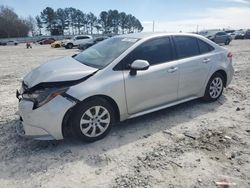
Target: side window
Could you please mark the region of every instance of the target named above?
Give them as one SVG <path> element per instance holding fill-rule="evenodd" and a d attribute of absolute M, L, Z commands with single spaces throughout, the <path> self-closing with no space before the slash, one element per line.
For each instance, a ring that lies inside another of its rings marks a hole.
<path fill-rule="evenodd" d="M 149 41 L 147 41 L 138 47 L 133 51 L 124 59 L 126 66 L 126 68 L 128 68 L 128 64 L 130 64 L 134 61 L 139 59 L 148 61 L 150 65 L 160 64 L 161 63 L 173 60 L 173 56 L 171 42 L 169 37 L 163 37 L 165 38 L 161 38 L 153 39 Z"/>
<path fill-rule="evenodd" d="M 75 38 L 77 39 L 75 40 L 88 39 L 90 38 L 87 36 L 79 36 Z"/>
<path fill-rule="evenodd" d="M 198 40 L 197 38 L 200 51 L 200 54 L 204 54 L 209 52 L 215 49 L 212 47 L 212 46 L 205 42 L 199 39 Z"/>
<path fill-rule="evenodd" d="M 215 35 L 220 36 L 226 35 L 226 33 L 224 32 L 219 32 Z"/>
<path fill-rule="evenodd" d="M 195 56 L 200 54 L 199 49 L 198 42 L 197 44 L 197 39 L 193 37 L 185 36 L 175 36 L 174 39 L 176 47 L 178 57 L 181 58 L 185 58 Z"/>
<path fill-rule="evenodd" d="M 104 40 L 104 38 L 97 38 L 96 41 L 100 41 Z"/>

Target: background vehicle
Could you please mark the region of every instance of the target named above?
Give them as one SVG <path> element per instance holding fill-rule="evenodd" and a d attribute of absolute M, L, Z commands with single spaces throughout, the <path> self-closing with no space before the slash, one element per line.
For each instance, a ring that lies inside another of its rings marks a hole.
<path fill-rule="evenodd" d="M 62 46 L 66 48 L 67 49 L 71 49 L 76 46 L 77 46 L 82 43 L 85 43 L 91 40 L 92 38 L 92 36 L 88 35 L 79 35 L 77 36 L 76 36 L 69 40 L 64 40 L 62 44 Z"/>
<path fill-rule="evenodd" d="M 225 30 L 225 34 L 226 33 L 230 36 L 231 36 L 232 39 L 236 38 L 235 37 L 235 32 L 237 31 L 233 30 Z"/>
<path fill-rule="evenodd" d="M 44 39 L 39 42 L 39 44 L 44 45 L 46 44 L 50 44 L 56 41 L 55 40 L 54 38 L 46 38 L 48 39 Z"/>
<path fill-rule="evenodd" d="M 62 45 L 62 41 L 56 41 L 52 43 L 51 46 L 51 47 L 56 48 L 60 48 Z"/>
<path fill-rule="evenodd" d="M 245 34 L 245 39 L 250 39 L 250 30 L 247 30 Z"/>
<path fill-rule="evenodd" d="M 222 44 L 229 45 L 232 39 L 230 35 L 229 35 L 223 31 L 220 31 L 216 32 L 208 32 L 206 36 L 205 37 L 209 39 L 218 44 Z"/>
<path fill-rule="evenodd" d="M 83 50 L 84 50 L 90 47 L 91 46 L 95 45 L 93 44 L 97 44 L 97 43 L 102 41 L 108 38 L 109 37 L 97 37 L 99 38 L 92 39 L 85 43 L 82 43 L 78 45 L 78 49 Z"/>
<path fill-rule="evenodd" d="M 247 32 L 243 30 L 239 30 L 235 32 L 235 39 L 244 39 L 245 37 L 245 33 Z"/>
<path fill-rule="evenodd" d="M 96 141 L 106 136 L 113 125 L 117 122 L 143 115 L 158 110 L 198 98 L 202 98 L 207 101 L 216 101 L 222 94 L 223 88 L 229 85 L 232 79 L 234 71 L 232 64 L 232 55 L 228 50 L 201 36 L 192 34 L 141 33 L 113 37 L 95 45 L 74 56 L 54 60 L 35 69 L 23 78 L 22 88 L 17 94 L 19 100 L 19 111 L 22 121 L 19 128 L 24 135 L 34 137 L 38 139 L 61 139 L 70 132 L 75 136 L 86 141 Z"/>
<path fill-rule="evenodd" d="M 0 42 L 0 46 L 4 46 L 8 44 L 5 42 Z"/>
<path fill-rule="evenodd" d="M 8 42 L 7 40 L 6 45 L 18 45 L 20 43 L 18 41 L 14 41 L 13 39 L 13 41 L 11 40 L 9 41 Z"/>
<path fill-rule="evenodd" d="M 38 40 L 35 42 L 38 43 L 46 39 L 47 38 L 42 38 Z"/>

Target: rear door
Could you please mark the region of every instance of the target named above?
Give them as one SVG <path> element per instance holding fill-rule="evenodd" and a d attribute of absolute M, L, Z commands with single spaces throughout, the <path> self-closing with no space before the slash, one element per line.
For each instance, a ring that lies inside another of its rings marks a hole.
<path fill-rule="evenodd" d="M 88 42 L 90 39 L 90 37 L 88 36 L 77 36 L 75 41 L 74 44 L 75 45 L 79 45 L 79 44 Z"/>
<path fill-rule="evenodd" d="M 211 63 L 215 60 L 210 52 L 214 49 L 205 42 L 201 40 L 194 37 L 188 36 L 175 36 L 174 39 L 176 49 L 178 57 L 178 61 L 180 73 L 179 83 L 178 96 L 179 99 L 183 99 L 197 96 L 200 92 L 204 85 L 211 67 Z"/>
<path fill-rule="evenodd" d="M 177 100 L 177 95 L 179 75 L 178 66 L 174 60 L 173 62 L 174 56 L 173 52 L 172 43 L 170 37 L 162 37 L 160 38 L 152 39 L 143 43 L 133 51 L 123 60 L 126 70 L 123 71 L 124 74 L 125 88 L 127 102 L 128 114 L 134 114 L 140 112 L 172 102 Z M 149 69 L 144 71 L 137 71 L 137 75 L 133 76 L 130 75 L 129 65 L 136 60 L 140 60 L 139 59 L 148 61 L 150 65 Z"/>

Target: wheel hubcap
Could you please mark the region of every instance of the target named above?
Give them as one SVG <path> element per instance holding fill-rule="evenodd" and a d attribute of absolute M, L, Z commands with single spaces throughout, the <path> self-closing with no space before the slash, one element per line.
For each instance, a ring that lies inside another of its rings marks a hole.
<path fill-rule="evenodd" d="M 221 78 L 219 77 L 215 77 L 217 78 L 214 78 L 210 85 L 209 91 L 211 98 L 215 98 L 214 99 L 220 96 L 221 93 L 223 88 L 223 82 Z"/>
<path fill-rule="evenodd" d="M 108 111 L 105 107 L 101 106 L 94 106 L 85 111 L 81 118 L 80 123 L 80 128 L 82 132 L 85 136 L 92 137 L 96 137 L 104 133 L 105 131 L 108 127 L 110 123 L 110 115 Z"/>

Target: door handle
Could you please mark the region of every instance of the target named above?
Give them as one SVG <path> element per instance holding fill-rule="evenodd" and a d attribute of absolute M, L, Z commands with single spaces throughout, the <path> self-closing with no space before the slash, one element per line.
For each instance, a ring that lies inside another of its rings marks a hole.
<path fill-rule="evenodd" d="M 168 72 L 171 73 L 176 72 L 178 69 L 178 67 L 172 67 L 168 69 Z"/>
<path fill-rule="evenodd" d="M 211 61 L 210 60 L 209 58 L 205 58 L 203 61 L 203 63 L 207 63 Z"/>

